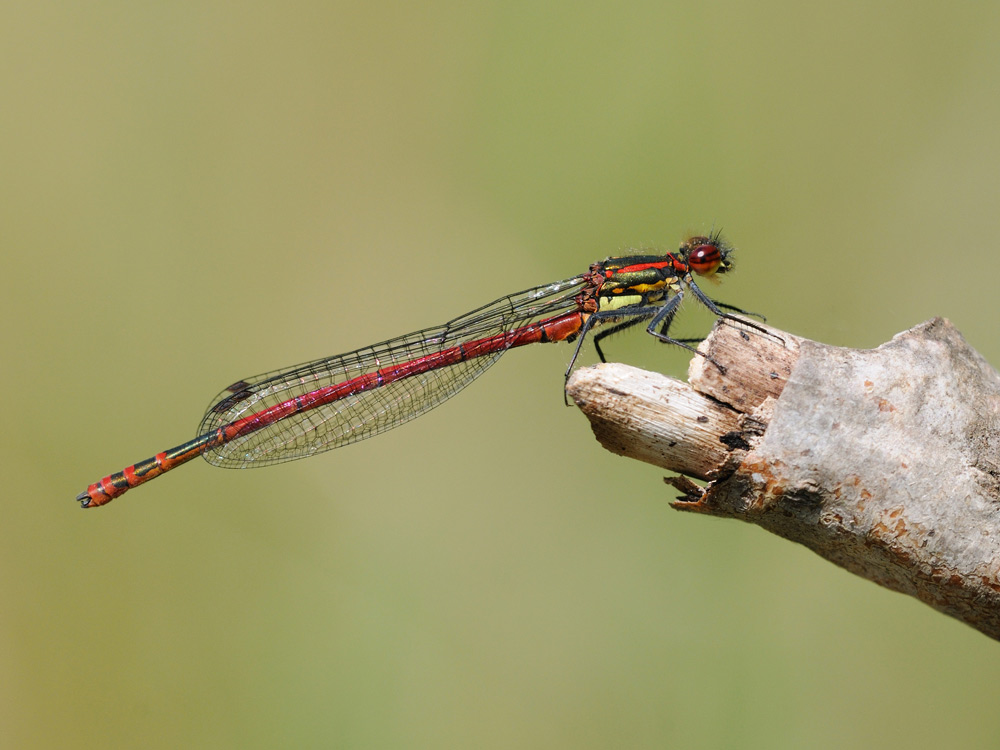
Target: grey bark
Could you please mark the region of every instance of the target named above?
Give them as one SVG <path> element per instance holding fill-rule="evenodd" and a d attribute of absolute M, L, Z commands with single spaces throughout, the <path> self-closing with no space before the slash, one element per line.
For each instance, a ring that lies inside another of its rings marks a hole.
<path fill-rule="evenodd" d="M 836 564 L 892 590 L 908 594 L 1000 640 L 1000 377 L 947 320 L 934 319 L 901 334 L 874 350 L 836 348 L 774 330 L 774 338 L 722 322 L 701 347 L 725 372 L 701 355 L 692 359 L 688 384 L 616 363 L 581 369 L 569 380 L 568 393 L 590 420 L 600 442 L 611 451 L 709 482 L 705 489 L 680 476 L 666 480 L 684 493 L 672 506 L 682 510 L 742 519 L 806 546 Z"/>

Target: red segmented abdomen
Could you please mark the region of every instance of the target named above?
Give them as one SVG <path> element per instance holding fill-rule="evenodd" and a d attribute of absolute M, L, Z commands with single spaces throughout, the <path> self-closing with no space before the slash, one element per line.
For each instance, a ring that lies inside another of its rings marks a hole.
<path fill-rule="evenodd" d="M 172 449 L 165 451 L 104 478 L 98 482 L 89 486 L 87 491 L 78 496 L 77 500 L 86 501 L 85 507 L 96 507 L 107 503 L 123 494 L 130 489 L 140 485 L 168 471 L 201 455 L 204 451 L 221 444 L 220 436 L 216 433 L 209 433 Z"/>
<path fill-rule="evenodd" d="M 402 363 L 385 367 L 375 371 L 295 397 L 221 427 L 170 450 L 163 452 L 109 476 L 92 485 L 77 497 L 87 508 L 104 505 L 129 490 L 236 438 L 256 432 L 300 412 L 307 411 L 389 383 L 471 359 L 534 343 L 563 341 L 571 337 L 581 330 L 587 314 L 578 310 L 509 331 L 459 345 Z"/>
<path fill-rule="evenodd" d="M 346 381 L 321 388 L 296 398 L 280 403 L 220 428 L 225 433 L 223 443 L 264 428 L 297 413 L 320 407 L 365 390 L 460 362 L 466 360 L 533 343 L 562 341 L 577 333 L 583 325 L 584 313 L 573 312 L 489 337 L 456 346 L 400 364 L 385 367 L 375 372 L 361 375 Z"/>

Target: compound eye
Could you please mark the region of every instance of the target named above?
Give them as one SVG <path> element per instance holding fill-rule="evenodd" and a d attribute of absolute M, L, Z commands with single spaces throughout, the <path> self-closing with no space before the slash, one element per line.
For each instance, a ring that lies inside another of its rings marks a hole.
<path fill-rule="evenodd" d="M 708 276 L 714 273 L 718 270 L 722 263 L 722 255 L 717 245 L 713 244 L 705 243 L 696 245 L 690 252 L 688 258 L 688 262 L 690 267 L 696 274 Z"/>

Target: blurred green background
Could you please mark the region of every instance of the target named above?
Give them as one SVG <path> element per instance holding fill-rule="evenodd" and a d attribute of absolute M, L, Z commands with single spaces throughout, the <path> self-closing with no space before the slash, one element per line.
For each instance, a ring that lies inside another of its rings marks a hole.
<path fill-rule="evenodd" d="M 448 319 L 509 292 L 576 274 L 605 256 L 648 243 L 671 249 L 688 233 L 722 227 L 738 249 L 738 270 L 716 294 L 800 335 L 844 346 L 871 347 L 934 315 L 948 316 L 989 361 L 1000 363 L 997 335 L 1000 7 L 995 3 L 755 3 L 222 3 L 5 3 L 0 13 L 3 473 L 7 512 L 0 537 L 0 745 L 5 748 L 541 747 L 995 747 L 1000 735 L 1000 645 L 912 599 L 883 590 L 755 527 L 674 513 L 659 470 L 604 453 L 560 393 L 568 345 L 513 351 L 470 390 L 419 421 L 371 442 L 263 471 L 216 471 L 200 461 L 98 511 L 79 512 L 72 498 L 94 480 L 191 437 L 205 405 L 222 386 L 249 374 L 337 353 Z M 688 358 L 637 333 L 610 342 L 610 357 L 683 376 Z M 688 310 L 685 333 L 708 330 L 709 318 Z"/>

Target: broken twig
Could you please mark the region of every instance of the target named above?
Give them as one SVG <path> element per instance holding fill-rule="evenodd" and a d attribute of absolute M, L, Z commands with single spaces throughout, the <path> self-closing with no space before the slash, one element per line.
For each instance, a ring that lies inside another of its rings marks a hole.
<path fill-rule="evenodd" d="M 806 546 L 835 563 L 888 588 L 909 594 L 1000 641 L 1000 376 L 945 319 L 934 319 L 901 334 L 874 350 L 854 350 L 829 346 L 774 330 L 774 339 L 721 321 L 701 347 L 725 372 L 700 355 L 691 361 L 689 384 L 615 363 L 577 370 L 567 391 L 591 422 L 596 436 L 607 449 L 709 482 L 705 489 L 682 477 L 666 480 L 684 493 L 672 506 L 679 509 L 746 520 Z"/>

